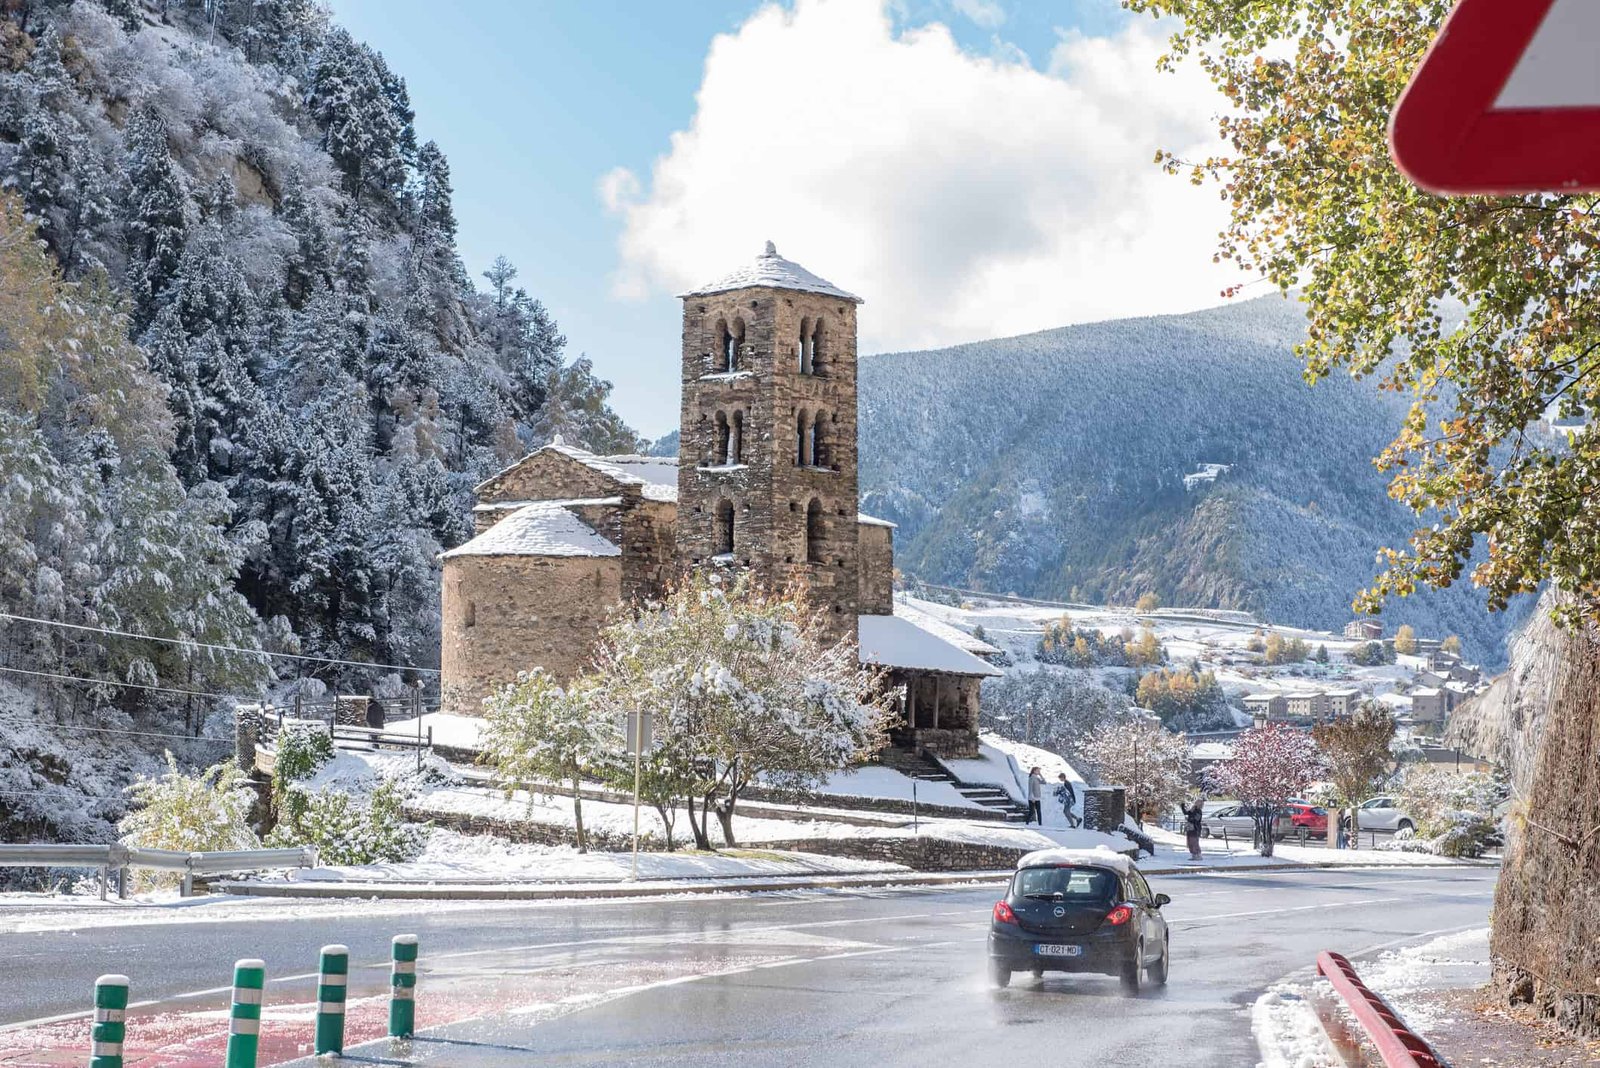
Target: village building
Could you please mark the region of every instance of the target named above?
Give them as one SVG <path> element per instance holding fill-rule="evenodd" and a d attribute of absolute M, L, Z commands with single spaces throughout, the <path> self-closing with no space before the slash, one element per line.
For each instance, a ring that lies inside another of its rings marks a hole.
<path fill-rule="evenodd" d="M 1328 703 L 1326 695 L 1319 691 L 1305 691 L 1288 694 L 1286 698 L 1287 706 L 1286 715 L 1289 719 L 1301 722 L 1322 721 L 1328 714 Z"/>
<path fill-rule="evenodd" d="M 1256 725 L 1263 725 L 1267 723 L 1281 721 L 1288 713 L 1288 701 L 1283 695 L 1274 693 L 1256 693 L 1247 695 L 1242 700 L 1244 710 L 1249 714 Z"/>
<path fill-rule="evenodd" d="M 800 582 L 836 636 L 856 639 L 862 662 L 882 666 L 899 700 L 895 744 L 947 756 L 976 756 L 980 682 L 1001 672 L 982 658 L 999 650 L 894 603 L 893 524 L 858 512 L 856 297 L 783 257 L 770 244 L 753 264 L 683 295 L 679 457 L 598 456 L 556 440 L 476 486 L 475 538 L 442 556 L 441 702 L 445 711 L 479 715 L 484 697 L 520 672 L 539 667 L 565 682 L 586 669 L 600 629 L 620 612 L 659 594 L 677 574 L 703 568 L 747 569 L 772 588 Z"/>
<path fill-rule="evenodd" d="M 1363 699 L 1362 691 L 1355 688 L 1328 689 L 1324 694 L 1327 712 L 1333 718 L 1347 718 L 1354 714 Z"/>
<path fill-rule="evenodd" d="M 1362 641 L 1379 640 L 1383 638 L 1384 627 L 1381 621 L 1373 619 L 1355 619 L 1346 624 L 1343 629 L 1343 636 L 1348 639 Z"/>

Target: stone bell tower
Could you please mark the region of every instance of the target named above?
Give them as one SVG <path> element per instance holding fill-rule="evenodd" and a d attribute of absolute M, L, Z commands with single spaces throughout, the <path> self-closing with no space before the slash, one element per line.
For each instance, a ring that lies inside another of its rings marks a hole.
<path fill-rule="evenodd" d="M 781 586 L 798 573 L 816 603 L 838 619 L 838 632 L 853 634 L 859 602 L 856 307 L 862 300 L 786 259 L 769 243 L 755 262 L 683 296 L 681 433 L 676 531 L 678 563 L 683 569 L 716 566 L 748 568 L 770 585 Z"/>

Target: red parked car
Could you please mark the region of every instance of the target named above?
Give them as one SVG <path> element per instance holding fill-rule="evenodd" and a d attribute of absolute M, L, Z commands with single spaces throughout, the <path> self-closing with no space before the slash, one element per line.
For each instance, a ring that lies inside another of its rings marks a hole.
<path fill-rule="evenodd" d="M 1292 834 L 1299 836 L 1302 828 L 1306 837 L 1316 837 L 1327 838 L 1329 817 L 1326 809 L 1306 803 L 1292 802 L 1286 806 L 1291 818 Z"/>

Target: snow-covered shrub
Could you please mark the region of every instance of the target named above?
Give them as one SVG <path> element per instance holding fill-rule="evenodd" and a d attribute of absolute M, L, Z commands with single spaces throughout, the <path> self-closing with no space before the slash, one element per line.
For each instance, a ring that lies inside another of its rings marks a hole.
<path fill-rule="evenodd" d="M 253 801 L 243 773 L 233 762 L 225 762 L 193 774 L 180 770 L 172 753 L 167 754 L 168 772 L 156 777 L 141 777 L 128 790 L 136 807 L 119 823 L 123 844 L 147 848 L 187 851 L 237 850 L 257 847 L 259 841 L 246 820 Z M 168 885 L 178 880 L 176 873 L 139 873 L 140 882 L 145 886 Z"/>
<path fill-rule="evenodd" d="M 287 784 L 309 778 L 335 755 L 331 735 L 320 724 L 301 722 L 285 723 L 277 738 L 274 766 L 274 792 L 280 794 L 287 788 Z"/>
<path fill-rule="evenodd" d="M 366 798 L 326 789 L 312 794 L 300 789 L 289 790 L 286 817 L 267 839 L 270 846 L 311 845 L 317 850 L 319 864 L 346 865 L 408 860 L 420 850 L 424 835 L 421 828 L 405 822 L 402 815 L 403 793 L 395 783 L 386 781 L 379 783 Z"/>

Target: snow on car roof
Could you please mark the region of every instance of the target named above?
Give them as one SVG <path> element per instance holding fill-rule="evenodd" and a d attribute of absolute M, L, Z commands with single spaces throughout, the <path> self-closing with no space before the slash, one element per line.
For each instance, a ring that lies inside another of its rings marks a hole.
<path fill-rule="evenodd" d="M 1036 867 L 1063 866 L 1096 866 L 1113 868 L 1123 875 L 1129 875 L 1134 869 L 1132 858 L 1103 846 L 1097 846 L 1092 849 L 1053 848 L 1034 851 L 1023 856 L 1017 863 L 1017 869 Z"/>

